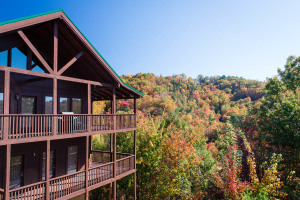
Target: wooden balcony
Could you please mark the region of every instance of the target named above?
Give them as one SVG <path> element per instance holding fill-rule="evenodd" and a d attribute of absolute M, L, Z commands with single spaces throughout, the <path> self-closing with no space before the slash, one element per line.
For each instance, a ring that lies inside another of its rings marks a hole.
<path fill-rule="evenodd" d="M 84 114 L 76 115 L 78 114 L 64 115 L 42 115 L 38 114 L 30 115 L 11 115 L 0 115 L 0 145 L 3 144 L 24 142 L 39 141 L 49 139 L 58 139 L 72 137 L 79 137 L 94 134 L 108 133 L 114 131 L 118 132 L 136 130 L 136 114 L 122 114 L 92 115 Z M 116 122 L 116 130 L 114 130 L 114 119 Z M 7 127 L 5 129 L 5 123 L 8 123 Z"/>
<path fill-rule="evenodd" d="M 91 190 L 101 186 L 112 182 L 117 179 L 118 179 L 135 172 L 135 163 L 134 165 L 135 156 L 130 154 L 121 153 L 117 153 L 117 160 L 116 165 L 117 177 L 114 177 L 113 171 L 114 169 L 114 162 L 102 163 L 106 160 L 111 159 L 112 154 L 109 152 L 93 151 L 93 162 L 88 170 L 88 184 L 86 187 L 85 177 L 86 179 L 86 172 L 85 170 L 50 179 L 49 189 L 50 193 L 50 200 L 59 199 L 63 199 L 70 198 L 72 194 L 74 196 L 79 195 L 85 193 L 86 189 Z M 40 182 L 14 189 L 9 190 L 9 196 L 10 200 L 21 200 L 45 199 L 46 195 L 46 181 Z M 0 200 L 3 200 L 4 189 L 0 189 Z"/>

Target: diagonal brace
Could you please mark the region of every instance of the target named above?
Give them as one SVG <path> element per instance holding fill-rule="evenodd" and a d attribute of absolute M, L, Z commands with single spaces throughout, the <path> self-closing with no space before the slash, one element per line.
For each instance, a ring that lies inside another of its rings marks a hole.
<path fill-rule="evenodd" d="M 64 66 L 58 71 L 58 75 L 60 75 L 64 72 L 73 64 L 83 55 L 83 51 L 82 51 L 79 53 L 73 58 Z"/>
<path fill-rule="evenodd" d="M 18 33 L 20 36 L 24 41 L 30 49 L 35 55 L 44 66 L 50 74 L 53 74 L 53 70 L 51 68 L 44 59 L 34 46 L 26 36 L 23 31 L 19 30 L 21 31 L 18 31 Z"/>

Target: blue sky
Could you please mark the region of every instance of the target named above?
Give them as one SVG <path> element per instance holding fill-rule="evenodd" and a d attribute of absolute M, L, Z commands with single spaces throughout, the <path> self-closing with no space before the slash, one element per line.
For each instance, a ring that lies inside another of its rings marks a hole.
<path fill-rule="evenodd" d="M 157 75 L 168 75 L 184 73 L 194 78 L 199 74 L 210 76 L 215 75 L 225 75 L 240 76 L 252 79 L 264 80 L 277 74 L 277 67 L 282 68 L 288 56 L 293 55 L 300 56 L 300 1 L 280 0 L 267 0 L 263 1 L 247 0 L 226 1 L 174 0 L 150 0 L 146 1 L 136 0 L 90 0 L 81 1 L 75 0 L 66 1 L 62 0 L 23 1 L 1 1 L 0 22 L 62 8 L 85 35 L 119 74 L 135 74 L 139 72 L 152 72 Z"/>

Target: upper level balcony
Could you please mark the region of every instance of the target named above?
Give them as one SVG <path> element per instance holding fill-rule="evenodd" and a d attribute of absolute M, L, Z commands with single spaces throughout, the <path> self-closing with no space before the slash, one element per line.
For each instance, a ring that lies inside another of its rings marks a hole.
<path fill-rule="evenodd" d="M 74 137 L 80 137 L 89 135 L 93 135 L 112 132 L 120 132 L 136 130 L 136 114 L 103 114 L 99 115 L 93 114 L 94 115 L 82 114 L 61 114 L 57 115 L 49 114 L 32 114 L 28 115 L 22 114 L 15 115 L 11 114 L 12 115 L 0 115 L 0 144 L 11 144 L 23 142 L 38 141 L 50 139 L 60 139 Z M 7 121 L 8 125 L 5 129 L 4 123 Z"/>

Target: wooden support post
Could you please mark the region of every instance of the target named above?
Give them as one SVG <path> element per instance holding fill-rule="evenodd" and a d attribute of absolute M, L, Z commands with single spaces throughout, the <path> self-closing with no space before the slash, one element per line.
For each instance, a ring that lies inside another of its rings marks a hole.
<path fill-rule="evenodd" d="M 114 135 L 112 132 L 110 135 L 110 161 L 113 162 L 113 147 Z M 113 106 L 114 102 L 113 104 L 113 100 L 111 100 L 111 113 L 112 115 L 114 110 Z"/>
<path fill-rule="evenodd" d="M 89 163 L 89 152 L 90 154 L 89 148 L 90 150 L 89 145 L 89 136 L 86 136 L 86 155 L 85 170 L 85 184 L 86 188 L 85 199 L 88 200 L 89 200 L 89 196 L 88 183 L 88 179 Z"/>
<path fill-rule="evenodd" d="M 92 161 L 92 156 L 90 155 L 92 155 L 93 145 L 92 147 L 93 143 L 92 139 L 93 141 L 93 137 L 91 134 L 89 141 L 90 156 L 89 159 L 89 167 L 91 165 Z"/>
<path fill-rule="evenodd" d="M 3 113 L 4 115 L 8 115 L 9 114 L 10 102 L 10 73 L 9 71 L 5 71 L 4 74 L 4 104 Z M 3 140 L 8 140 L 9 130 L 9 119 L 8 117 L 4 117 L 3 132 Z"/>
<path fill-rule="evenodd" d="M 135 171 L 136 169 L 136 141 L 137 137 L 136 139 L 137 130 L 134 130 L 134 154 L 135 156 L 134 163 Z M 137 198 L 136 189 L 137 184 L 136 186 L 136 171 L 134 173 L 134 200 L 138 199 Z M 134 98 L 134 114 L 136 114 L 137 114 L 137 105 L 136 98 Z M 137 127 L 137 124 L 136 115 L 135 116 L 135 127 Z"/>
<path fill-rule="evenodd" d="M 46 185 L 45 190 L 46 196 L 46 200 L 50 200 L 50 179 L 49 181 L 50 177 L 50 150 L 51 152 L 50 148 L 51 148 L 50 144 L 50 140 L 47 140 L 46 143 L 46 160 L 45 173 Z"/>
<path fill-rule="evenodd" d="M 116 170 L 117 166 L 116 157 L 117 153 L 116 155 L 117 148 L 116 150 L 117 143 L 116 140 L 117 142 L 116 123 L 116 90 L 117 89 L 113 88 L 113 92 L 112 103 L 113 107 L 112 108 L 113 119 L 114 135 L 114 140 L 113 138 L 114 143 L 113 148 L 114 146 L 113 154 L 114 152 L 114 157 L 113 155 L 114 161 L 114 178 L 116 178 Z M 116 200 L 117 194 L 117 190 L 116 179 L 113 183 L 113 199 Z"/>
<path fill-rule="evenodd" d="M 28 46 L 27 49 L 27 60 L 26 69 L 28 70 L 32 70 L 32 52 Z"/>
<path fill-rule="evenodd" d="M 113 199 L 112 198 L 112 193 L 113 183 L 110 183 L 109 196 L 109 200 Z"/>
<path fill-rule="evenodd" d="M 10 67 L 11 67 L 12 61 L 12 49 L 10 49 L 12 48 L 8 49 L 7 62 L 7 66 Z"/>
<path fill-rule="evenodd" d="M 87 129 L 90 134 L 92 124 L 91 123 L 91 84 L 86 85 L 88 86 L 88 93 L 87 91 L 88 99 L 88 111 L 87 122 L 88 126 Z"/>
<path fill-rule="evenodd" d="M 53 62 L 53 70 L 54 74 L 57 74 L 58 68 L 58 24 L 56 20 L 54 23 L 54 47 Z"/>
<path fill-rule="evenodd" d="M 54 115 L 52 123 L 52 131 L 54 136 L 57 135 L 57 121 L 58 119 L 56 115 L 57 115 L 57 104 L 58 100 L 57 95 L 57 78 L 53 78 L 52 81 L 53 79 L 53 115 Z"/>
<path fill-rule="evenodd" d="M 54 32 L 53 37 L 54 35 L 53 46 L 53 73 L 56 74 L 57 74 L 58 69 L 58 24 L 56 20 L 54 23 Z M 58 103 L 57 94 L 57 78 L 53 78 L 52 81 L 53 79 L 53 115 L 57 115 L 57 101 Z M 52 129 L 53 135 L 57 135 L 57 128 L 58 120 L 57 116 L 54 116 L 53 118 L 52 125 Z"/>
<path fill-rule="evenodd" d="M 6 165 L 5 170 L 6 170 L 5 174 L 4 191 L 4 198 L 5 200 L 9 200 L 10 199 L 9 197 L 9 193 L 10 177 L 10 168 L 11 152 L 11 144 L 7 144 L 9 145 L 6 145 Z"/>

